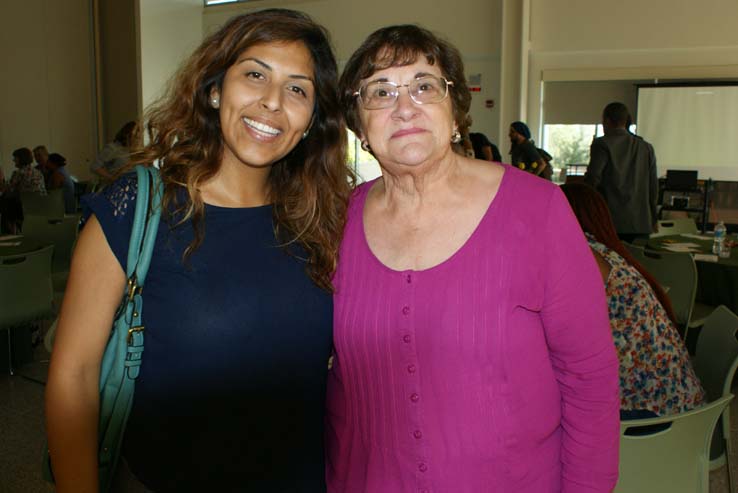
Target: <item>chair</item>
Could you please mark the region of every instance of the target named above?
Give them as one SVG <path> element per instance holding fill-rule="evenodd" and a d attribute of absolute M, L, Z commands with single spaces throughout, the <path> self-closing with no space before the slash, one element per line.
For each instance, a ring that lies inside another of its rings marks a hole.
<path fill-rule="evenodd" d="M 33 215 L 40 216 L 44 216 L 52 218 L 63 218 L 65 213 L 63 189 L 55 189 L 50 191 L 45 195 L 35 192 L 21 192 L 20 196 L 23 209 L 24 216 Z"/>
<path fill-rule="evenodd" d="M 30 325 L 48 317 L 52 314 L 53 291 L 51 277 L 51 262 L 53 246 L 48 246 L 33 252 L 15 255 L 0 257 L 0 330 L 7 330 L 8 352 L 8 369 L 10 374 L 14 375 L 13 360 L 13 329 Z"/>
<path fill-rule="evenodd" d="M 696 266 L 691 254 L 684 252 L 658 252 L 649 250 L 633 245 L 626 244 L 626 246 L 636 260 L 664 287 L 669 287 L 668 295 L 673 307 L 677 322 L 685 340 L 690 323 L 696 293 L 698 276 Z"/>
<path fill-rule="evenodd" d="M 619 480 L 614 491 L 618 493 L 709 493 L 709 457 L 710 441 L 717 420 L 733 398 L 732 393 L 698 409 L 675 415 L 640 420 L 622 421 L 620 425 L 620 447 Z M 669 424 L 667 429 L 648 431 L 642 427 Z"/>
<path fill-rule="evenodd" d="M 652 237 L 671 235 L 688 234 L 698 234 L 699 231 L 695 222 L 692 218 L 686 217 L 681 217 L 679 218 L 675 218 L 658 220 L 658 231 L 649 235 Z"/>
<path fill-rule="evenodd" d="M 54 251 L 52 261 L 52 279 L 55 291 L 59 292 L 64 290 L 70 267 L 72 251 L 76 240 L 80 218 L 77 214 L 60 218 L 51 218 L 43 216 L 27 215 L 24 220 L 23 231 L 24 236 L 38 241 L 44 244 L 54 244 Z"/>
<path fill-rule="evenodd" d="M 699 335 L 694 363 L 695 372 L 699 378 L 710 402 L 730 394 L 732 383 L 738 367 L 738 316 L 722 305 L 715 309 L 707 319 Z M 732 487 L 734 480 L 731 472 L 729 460 L 732 453 L 732 444 L 730 438 L 730 413 L 727 409 L 723 414 L 721 426 L 715 429 L 711 450 L 711 457 L 715 458 L 710 465 L 713 470 L 726 462 L 729 474 L 729 491 L 735 491 Z"/>

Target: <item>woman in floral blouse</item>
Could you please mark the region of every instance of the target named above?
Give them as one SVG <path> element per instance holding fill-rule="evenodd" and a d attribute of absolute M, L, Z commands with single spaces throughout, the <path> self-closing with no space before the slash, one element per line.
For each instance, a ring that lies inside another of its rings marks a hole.
<path fill-rule="evenodd" d="M 20 196 L 20 192 L 37 192 L 46 195 L 46 190 L 42 173 L 31 166 L 34 156 L 29 148 L 18 148 L 12 154 L 16 169 L 13 173 L 9 182 L 0 181 L 0 232 L 13 234 L 18 232 L 18 225 L 23 221 L 23 216 Z"/>
<path fill-rule="evenodd" d="M 643 410 L 660 416 L 681 413 L 697 407 L 703 403 L 705 395 L 691 365 L 685 345 L 675 327 L 672 307 L 664 291 L 650 274 L 633 258 L 618 238 L 606 202 L 596 190 L 584 183 L 565 184 L 562 188 L 586 236 L 600 268 L 606 286 L 611 326 L 620 361 L 621 410 L 625 416 L 632 417 Z"/>

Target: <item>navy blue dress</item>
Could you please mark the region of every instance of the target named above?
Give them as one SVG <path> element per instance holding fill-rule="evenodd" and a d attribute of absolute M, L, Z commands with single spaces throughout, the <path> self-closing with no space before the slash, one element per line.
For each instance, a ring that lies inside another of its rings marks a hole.
<path fill-rule="evenodd" d="M 145 327 L 145 350 L 122 452 L 135 476 L 153 491 L 325 492 L 323 425 L 327 364 L 332 347 L 332 296 L 312 283 L 305 271 L 304 252 L 295 247 L 289 255 L 275 240 L 271 207 L 227 208 L 205 205 L 205 241 L 184 264 L 182 254 L 194 236 L 190 223 L 173 229 L 162 219 L 143 295 L 143 320 Z M 87 213 L 96 215 L 113 252 L 125 271 L 129 237 L 135 208 L 136 176 L 128 174 L 100 193 L 85 198 Z"/>

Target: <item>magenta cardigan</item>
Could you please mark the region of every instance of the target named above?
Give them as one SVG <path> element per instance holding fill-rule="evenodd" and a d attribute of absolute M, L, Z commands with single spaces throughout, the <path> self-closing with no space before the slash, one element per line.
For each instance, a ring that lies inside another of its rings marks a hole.
<path fill-rule="evenodd" d="M 328 450 L 327 480 L 329 493 L 609 492 L 615 487 L 618 469 L 619 417 L 618 362 L 610 330 L 602 279 L 581 230 L 562 193 L 552 183 L 507 166 L 499 190 L 474 233 L 454 255 L 437 266 L 421 271 L 395 271 L 382 264 L 371 252 L 364 235 L 362 213 L 370 182 L 359 187 L 352 198 L 335 281 L 334 337 L 335 357 L 328 384 L 327 446 Z"/>

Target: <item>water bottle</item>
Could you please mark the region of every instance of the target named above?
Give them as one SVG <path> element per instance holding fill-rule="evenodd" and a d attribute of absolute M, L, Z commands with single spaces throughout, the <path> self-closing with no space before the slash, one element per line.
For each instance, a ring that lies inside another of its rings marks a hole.
<path fill-rule="evenodd" d="M 726 229 L 723 221 L 721 221 L 715 226 L 714 233 L 714 237 L 713 241 L 712 252 L 717 255 L 722 256 L 725 249 Z"/>

